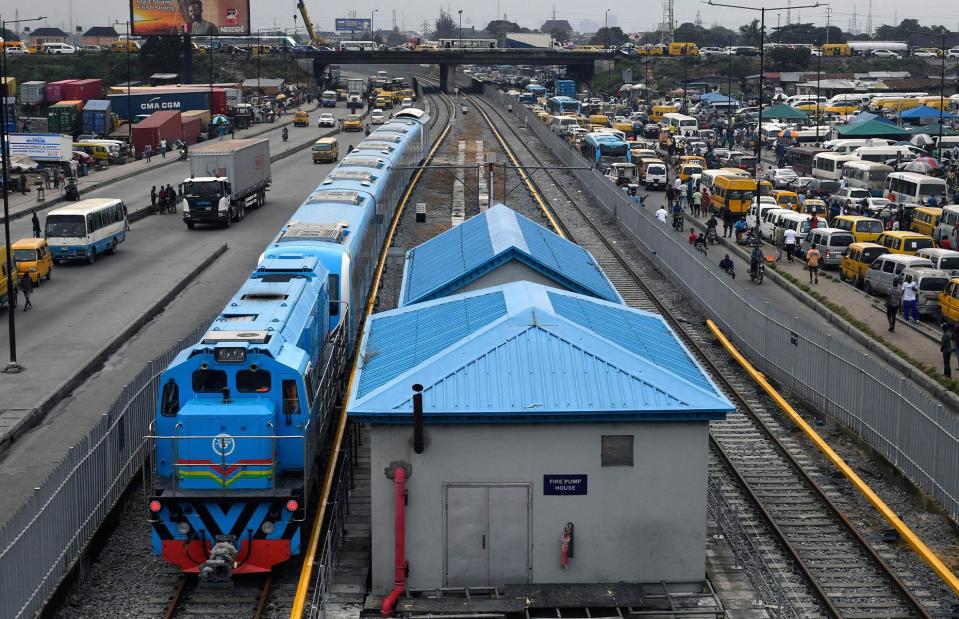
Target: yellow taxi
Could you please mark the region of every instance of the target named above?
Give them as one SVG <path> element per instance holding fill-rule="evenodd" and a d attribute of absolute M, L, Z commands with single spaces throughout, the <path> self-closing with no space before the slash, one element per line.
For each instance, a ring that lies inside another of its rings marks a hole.
<path fill-rule="evenodd" d="M 939 294 L 938 298 L 939 316 L 941 321 L 945 321 L 951 323 L 955 323 L 959 322 L 959 277 L 953 277 L 950 282 L 943 291 Z"/>
<path fill-rule="evenodd" d="M 780 190 L 773 190 L 769 195 L 774 198 L 781 208 L 796 210 L 798 210 L 798 194 L 792 191 Z"/>
<path fill-rule="evenodd" d="M 681 181 L 685 183 L 689 178 L 695 175 L 702 175 L 704 168 L 698 162 L 686 162 L 680 164 L 678 176 Z"/>
<path fill-rule="evenodd" d="M 12 244 L 13 260 L 16 265 L 17 275 L 22 278 L 24 274 L 28 274 L 33 284 L 40 285 L 41 278 L 47 280 L 51 279 L 53 263 L 51 254 L 46 240 L 42 238 L 23 238 Z"/>
<path fill-rule="evenodd" d="M 295 111 L 293 118 L 293 125 L 296 127 L 309 127 L 309 114 L 304 111 Z"/>
<path fill-rule="evenodd" d="M 312 160 L 315 164 L 327 162 L 335 162 L 338 158 L 338 140 L 334 137 L 325 137 L 317 140 L 312 147 Z"/>
<path fill-rule="evenodd" d="M 865 216 L 851 215 L 841 215 L 834 218 L 831 223 L 832 227 L 841 229 L 852 233 L 856 241 L 861 243 L 868 242 L 875 242 L 883 232 L 884 228 L 881 220 Z"/>
<path fill-rule="evenodd" d="M 701 156 L 695 155 L 685 155 L 680 157 L 680 165 L 692 164 L 696 164 L 705 169 L 707 166 L 705 158 Z"/>
<path fill-rule="evenodd" d="M 362 118 L 358 115 L 349 115 L 343 122 L 342 127 L 342 131 L 346 132 L 349 131 L 363 131 L 363 122 Z"/>
<path fill-rule="evenodd" d="M 888 249 L 875 243 L 867 242 L 855 242 L 850 244 L 844 253 L 840 265 L 839 277 L 843 281 L 852 283 L 861 290 L 868 267 L 880 256 L 889 253 Z"/>
<path fill-rule="evenodd" d="M 915 255 L 919 249 L 933 248 L 936 246 L 932 237 L 911 231 L 888 231 L 882 233 L 877 240 L 876 243 L 888 249 L 890 253 L 897 254 Z"/>

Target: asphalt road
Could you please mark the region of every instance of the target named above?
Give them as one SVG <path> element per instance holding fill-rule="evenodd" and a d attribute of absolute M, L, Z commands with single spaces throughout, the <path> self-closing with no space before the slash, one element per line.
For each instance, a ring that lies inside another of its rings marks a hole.
<path fill-rule="evenodd" d="M 204 227 L 189 231 L 179 215 L 153 215 L 133 224 L 127 240 L 114 256 L 104 256 L 91 265 L 55 266 L 52 279 L 34 292 L 31 312 L 16 311 L 18 358 L 28 371 L 15 375 L 2 375 L 0 409 L 29 409 L 114 336 L 165 295 L 185 275 L 225 242 L 230 248 L 183 291 L 167 308 L 108 360 L 106 366 L 51 412 L 39 427 L 25 435 L 4 455 L 0 475 L 0 522 L 4 521 L 71 446 L 78 442 L 125 384 L 150 360 L 218 311 L 252 270 L 261 251 L 307 195 L 323 178 L 334 164 L 313 165 L 308 148 L 272 164 L 273 183 L 265 205 L 228 229 Z M 152 184 L 179 184 L 189 173 L 188 163 L 178 163 L 82 196 L 123 198 L 131 209 L 147 203 Z M 316 137 L 329 130 L 314 127 L 320 110 L 311 114 L 311 128 L 290 128 L 290 145 Z M 31 235 L 29 218 L 13 222 L 12 239 Z M 339 135 L 341 152 L 364 137 L 362 132 Z M 279 131 L 269 133 L 273 155 L 283 149 Z M 8 343 L 7 330 L 2 328 L 0 346 L 5 353 Z M 337 116 L 347 112 L 340 106 Z"/>

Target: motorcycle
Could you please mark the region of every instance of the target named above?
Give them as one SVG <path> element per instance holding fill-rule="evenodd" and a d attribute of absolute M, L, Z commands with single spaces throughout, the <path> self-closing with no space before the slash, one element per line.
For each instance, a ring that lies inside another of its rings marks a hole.
<path fill-rule="evenodd" d="M 76 183 L 76 179 L 72 178 L 67 180 L 67 184 L 64 190 L 65 196 L 67 200 L 74 201 L 80 201 L 80 195 L 79 190 Z"/>
<path fill-rule="evenodd" d="M 749 247 L 757 247 L 762 245 L 763 240 L 761 234 L 755 228 L 751 228 L 746 231 L 741 240 L 737 241 L 737 244 Z"/>
<path fill-rule="evenodd" d="M 765 259 L 758 261 L 753 267 L 751 264 L 750 273 L 750 281 L 758 285 L 762 284 L 764 278 L 765 264 Z"/>
<path fill-rule="evenodd" d="M 188 159 L 188 151 L 185 149 L 180 149 L 179 154 L 178 161 L 182 162 L 183 161 L 187 161 Z"/>
<path fill-rule="evenodd" d="M 684 231 L 685 226 L 684 221 L 684 217 L 682 213 L 674 213 L 672 221 L 672 226 L 673 230 L 678 231 Z"/>

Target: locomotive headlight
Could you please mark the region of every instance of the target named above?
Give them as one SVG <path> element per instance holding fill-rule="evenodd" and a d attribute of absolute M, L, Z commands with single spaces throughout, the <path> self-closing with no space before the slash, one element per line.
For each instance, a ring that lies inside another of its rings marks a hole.
<path fill-rule="evenodd" d="M 273 522 L 269 521 L 264 521 L 261 526 L 261 529 L 264 534 L 268 535 L 274 532 L 275 526 Z"/>
<path fill-rule="evenodd" d="M 177 532 L 181 535 L 186 535 L 190 532 L 191 528 L 188 522 L 184 520 L 177 524 Z"/>

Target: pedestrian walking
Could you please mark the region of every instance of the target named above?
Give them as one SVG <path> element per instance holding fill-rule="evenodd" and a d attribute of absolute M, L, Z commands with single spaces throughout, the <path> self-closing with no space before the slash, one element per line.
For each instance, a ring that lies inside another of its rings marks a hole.
<path fill-rule="evenodd" d="M 679 200 L 681 209 L 689 205 L 687 189 L 686 185 L 681 185 L 679 193 L 680 193 Z"/>
<path fill-rule="evenodd" d="M 667 213 L 666 209 L 662 205 L 655 213 L 656 218 L 664 224 L 666 223 Z"/>
<path fill-rule="evenodd" d="M 20 279 L 20 289 L 24 296 L 24 311 L 32 309 L 31 296 L 33 284 L 29 274 L 25 273 Z"/>
<path fill-rule="evenodd" d="M 807 269 L 809 272 L 809 281 L 818 285 L 818 276 L 821 254 L 814 242 L 806 253 Z"/>
<path fill-rule="evenodd" d="M 57 172 L 57 183 L 55 183 L 55 187 L 59 186 L 62 191 L 65 191 L 66 185 L 66 181 L 65 176 L 62 170 Z"/>
<path fill-rule="evenodd" d="M 161 185 L 161 187 L 158 195 L 159 201 L 159 208 L 157 212 L 162 213 L 165 209 L 167 197 L 167 193 L 166 188 Z"/>
<path fill-rule="evenodd" d="M 790 264 L 794 261 L 793 257 L 797 239 L 797 235 L 796 231 L 790 228 L 788 228 L 783 231 L 783 240 L 785 251 L 787 256 L 787 260 Z"/>
<path fill-rule="evenodd" d="M 732 224 L 732 215 L 727 206 L 724 205 L 720 210 L 720 214 L 723 222 L 723 238 L 728 238 L 731 232 Z"/>
<path fill-rule="evenodd" d="M 902 301 L 902 290 L 898 285 L 894 284 L 887 290 L 886 305 L 887 320 L 889 325 L 888 332 L 894 332 L 898 313 L 900 309 Z"/>
<path fill-rule="evenodd" d="M 235 125 L 231 125 L 231 139 L 235 139 L 236 128 Z"/>
<path fill-rule="evenodd" d="M 747 228 L 748 227 L 744 216 L 741 216 L 739 220 L 735 224 L 735 232 L 737 244 L 742 241 Z"/>
<path fill-rule="evenodd" d="M 703 195 L 697 189 L 692 195 L 692 209 L 695 216 L 701 216 L 706 214 L 702 212 Z"/>
<path fill-rule="evenodd" d="M 33 212 L 31 220 L 34 238 L 41 238 L 41 228 L 39 219 L 36 212 Z"/>
<path fill-rule="evenodd" d="M 45 187 L 48 189 L 53 188 L 54 175 L 50 169 L 44 169 L 43 172 Z"/>
<path fill-rule="evenodd" d="M 947 323 L 943 322 L 940 326 L 942 330 L 940 345 L 940 350 L 942 354 L 943 362 L 943 373 L 946 378 L 951 378 L 951 359 L 953 348 L 953 328 Z"/>
<path fill-rule="evenodd" d="M 151 162 L 152 152 L 152 146 L 151 144 L 147 144 L 144 148 L 144 156 L 146 160 L 147 164 Z"/>
<path fill-rule="evenodd" d="M 909 322 L 911 314 L 914 322 L 919 322 L 919 316 L 917 295 L 918 287 L 915 281 L 910 280 L 901 284 L 902 292 L 904 321 Z"/>
<path fill-rule="evenodd" d="M 167 143 L 166 139 L 161 139 L 159 147 L 160 149 L 161 158 L 165 159 L 167 150 Z"/>
<path fill-rule="evenodd" d="M 75 159 L 71 159 L 69 163 L 70 170 L 71 174 L 71 177 L 76 178 L 77 176 L 78 168 L 79 164 Z"/>
<path fill-rule="evenodd" d="M 157 191 L 156 186 L 152 186 L 150 193 L 151 207 L 154 212 L 156 209 L 157 195 Z"/>
<path fill-rule="evenodd" d="M 21 170 L 19 177 L 19 182 L 22 196 L 27 193 L 27 179 L 25 173 Z"/>

